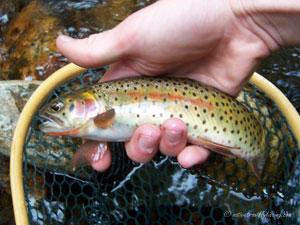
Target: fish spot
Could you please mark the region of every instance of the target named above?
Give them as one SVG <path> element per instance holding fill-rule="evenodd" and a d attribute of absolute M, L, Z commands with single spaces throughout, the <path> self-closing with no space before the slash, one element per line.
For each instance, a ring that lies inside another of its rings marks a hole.
<path fill-rule="evenodd" d="M 155 117 L 155 114 L 153 114 L 152 117 Z"/>
<path fill-rule="evenodd" d="M 194 125 L 194 129 L 197 129 L 199 127 L 196 125 Z"/>
<path fill-rule="evenodd" d="M 208 132 L 208 128 L 207 127 L 204 131 L 204 132 Z"/>
<path fill-rule="evenodd" d="M 213 118 L 214 117 L 214 113 L 211 113 L 211 117 Z"/>
<path fill-rule="evenodd" d="M 147 96 L 146 97 L 145 95 L 144 100 L 147 100 Z"/>
<path fill-rule="evenodd" d="M 115 101 L 118 101 L 118 99 L 119 98 L 115 97 Z"/>
<path fill-rule="evenodd" d="M 242 138 L 239 138 L 239 141 L 242 141 Z"/>
<path fill-rule="evenodd" d="M 197 112 L 197 108 L 198 109 L 196 105 L 194 108 Z"/>
<path fill-rule="evenodd" d="M 66 115 L 64 111 L 62 114 L 64 117 Z"/>
<path fill-rule="evenodd" d="M 218 108 L 219 104 L 217 101 L 215 104 Z"/>
<path fill-rule="evenodd" d="M 226 132 L 226 128 L 223 128 L 223 132 Z"/>
<path fill-rule="evenodd" d="M 208 111 L 205 109 L 203 109 L 203 112 L 206 113 Z"/>
<path fill-rule="evenodd" d="M 214 126 L 213 128 L 214 132 L 216 130 L 216 126 Z"/>
<path fill-rule="evenodd" d="M 172 118 L 175 116 L 172 114 L 169 116 Z"/>
<path fill-rule="evenodd" d="M 234 130 L 231 130 L 231 134 L 235 133 L 234 132 Z"/>
<path fill-rule="evenodd" d="M 195 98 L 196 97 L 196 93 L 193 92 L 192 94 Z"/>
<path fill-rule="evenodd" d="M 235 120 L 235 125 L 238 125 L 238 120 Z"/>
<path fill-rule="evenodd" d="M 137 115 L 136 115 L 138 119 L 140 116 L 138 113 Z"/>
<path fill-rule="evenodd" d="M 181 114 L 179 114 L 179 117 L 182 118 L 184 116 Z"/>
<path fill-rule="evenodd" d="M 206 95 L 203 97 L 206 99 L 208 99 L 208 96 Z"/>
<path fill-rule="evenodd" d="M 184 92 L 181 93 L 185 96 L 187 94 Z"/>
<path fill-rule="evenodd" d="M 178 91 L 177 88 L 174 88 L 174 91 L 177 92 Z"/>
<path fill-rule="evenodd" d="M 240 130 L 237 130 L 237 134 L 241 133 L 240 132 Z"/>
<path fill-rule="evenodd" d="M 185 109 L 188 109 L 188 105 L 185 105 Z"/>
<path fill-rule="evenodd" d="M 218 119 L 223 120 L 223 116 L 219 116 L 221 117 Z"/>
<path fill-rule="evenodd" d="M 70 112 L 72 112 L 74 110 L 75 106 L 74 104 L 71 104 L 69 108 Z"/>
<path fill-rule="evenodd" d="M 202 124 L 205 124 L 206 122 L 206 120 L 204 120 L 203 119 Z"/>
<path fill-rule="evenodd" d="M 197 114 L 197 117 L 200 117 L 200 114 Z"/>
<path fill-rule="evenodd" d="M 184 90 L 188 90 L 188 86 L 187 88 L 185 85 Z"/>

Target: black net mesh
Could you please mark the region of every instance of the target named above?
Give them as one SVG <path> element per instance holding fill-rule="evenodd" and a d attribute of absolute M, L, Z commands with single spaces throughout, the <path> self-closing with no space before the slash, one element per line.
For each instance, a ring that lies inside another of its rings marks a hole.
<path fill-rule="evenodd" d="M 213 153 L 207 162 L 191 169 L 184 169 L 176 162 L 175 158 L 158 154 L 150 163 L 144 164 L 135 163 L 127 158 L 123 143 L 111 143 L 113 161 L 111 167 L 106 172 L 97 172 L 88 167 L 80 169 L 75 172 L 71 171 L 69 162 L 82 140 L 66 137 L 52 137 L 41 132 L 37 128 L 42 119 L 35 115 L 24 149 L 24 184 L 29 218 L 32 224 L 269 224 L 298 223 L 300 215 L 300 193 L 299 189 L 300 177 L 300 158 L 298 145 L 285 119 L 274 103 L 254 86 L 249 84 L 239 95 L 238 100 L 245 103 L 262 122 L 267 129 L 268 158 L 263 179 L 258 181 L 245 161 L 241 159 L 233 160 Z M 69 83 L 56 89 L 50 99 L 60 93 L 97 81 L 105 69 L 97 70 L 89 70 Z"/>

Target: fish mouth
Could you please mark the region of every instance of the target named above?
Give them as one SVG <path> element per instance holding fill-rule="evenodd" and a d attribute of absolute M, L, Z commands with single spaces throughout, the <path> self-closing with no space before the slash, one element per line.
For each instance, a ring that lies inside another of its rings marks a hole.
<path fill-rule="evenodd" d="M 46 133 L 53 132 L 63 132 L 71 130 L 65 127 L 65 123 L 60 119 L 47 113 L 43 113 L 43 114 L 38 115 L 42 118 L 46 120 L 40 126 L 39 124 L 39 129 L 44 132 Z"/>
<path fill-rule="evenodd" d="M 47 120 L 43 123 L 51 122 L 49 123 L 54 123 L 60 126 L 61 127 L 65 126 L 64 125 L 64 122 L 60 119 L 47 113 L 42 113 L 44 114 L 40 114 L 39 116 L 44 119 L 45 119 Z"/>

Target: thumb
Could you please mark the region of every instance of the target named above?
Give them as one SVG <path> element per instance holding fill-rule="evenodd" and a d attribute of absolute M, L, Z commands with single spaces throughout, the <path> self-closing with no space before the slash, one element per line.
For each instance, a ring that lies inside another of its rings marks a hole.
<path fill-rule="evenodd" d="M 114 30 L 109 30 L 104 32 L 92 35 L 87 38 L 81 39 L 74 39 L 70 37 L 62 35 L 56 39 L 56 44 L 59 51 L 72 62 L 82 67 L 90 68 L 93 67 L 101 67 L 112 63 L 120 59 L 124 48 L 122 48 L 121 40 L 117 40 L 116 36 L 114 34 Z"/>

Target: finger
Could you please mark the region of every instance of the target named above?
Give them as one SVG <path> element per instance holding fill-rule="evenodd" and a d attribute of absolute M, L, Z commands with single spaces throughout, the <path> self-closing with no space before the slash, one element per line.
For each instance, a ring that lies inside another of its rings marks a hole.
<path fill-rule="evenodd" d="M 97 171 L 104 171 L 108 169 L 110 167 L 112 159 L 111 157 L 111 153 L 110 150 L 106 150 L 108 151 L 105 151 L 101 159 L 93 161 L 92 163 L 91 161 L 91 166 Z"/>
<path fill-rule="evenodd" d="M 187 139 L 186 134 L 187 136 L 187 129 L 186 125 L 182 120 L 174 118 L 165 121 L 162 125 L 162 136 L 160 144 L 160 151 L 164 154 L 170 156 L 177 156 L 182 149 L 186 146 Z"/>
<path fill-rule="evenodd" d="M 148 162 L 153 158 L 156 153 L 157 152 L 161 136 L 161 132 L 159 128 L 157 126 L 150 124 L 144 124 L 137 128 L 133 136 L 130 141 L 125 144 L 126 150 L 128 157 L 134 161 L 142 163 Z"/>
<path fill-rule="evenodd" d="M 206 161 L 209 156 L 210 152 L 210 151 L 204 148 L 198 146 L 192 145 L 190 146 L 188 146 L 185 148 L 179 153 L 177 157 L 177 161 L 185 168 L 189 168 L 195 165 L 200 164 Z"/>
<path fill-rule="evenodd" d="M 128 77 L 140 75 L 140 73 L 139 73 L 128 66 L 124 62 L 120 61 L 122 62 L 117 62 L 110 65 L 108 70 L 106 71 L 104 75 L 101 79 L 101 82 L 118 79 L 125 77 Z"/>
<path fill-rule="evenodd" d="M 107 169 L 110 166 L 111 162 L 111 154 L 109 150 L 108 151 L 107 143 L 89 140 L 83 140 L 83 142 L 84 142 L 76 152 L 73 157 L 71 161 L 71 167 L 74 171 L 75 170 L 81 167 L 91 164 L 94 169 L 98 171 L 102 171 Z"/>
<path fill-rule="evenodd" d="M 81 39 L 74 39 L 70 37 L 62 35 L 58 37 L 56 41 L 56 45 L 59 51 L 71 61 L 80 66 L 85 67 L 99 67 L 111 64 L 113 62 L 117 61 L 121 56 L 123 52 L 124 48 L 121 43 L 121 40 L 119 40 L 120 35 L 116 36 L 114 30 L 109 30 L 104 32 L 92 35 L 87 38 Z"/>

